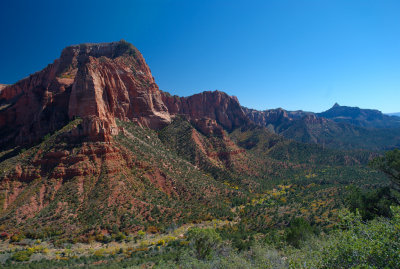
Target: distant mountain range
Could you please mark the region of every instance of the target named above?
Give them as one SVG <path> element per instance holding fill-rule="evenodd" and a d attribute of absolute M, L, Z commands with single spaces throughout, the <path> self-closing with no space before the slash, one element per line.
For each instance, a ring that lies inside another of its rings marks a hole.
<path fill-rule="evenodd" d="M 333 120 L 336 122 L 342 122 L 352 124 L 358 126 L 369 128 L 395 128 L 400 127 L 400 119 L 396 118 L 386 115 L 381 112 L 377 110 L 367 109 L 361 109 L 357 107 L 340 106 L 336 103 L 332 108 L 326 111 L 321 113 L 317 113 L 318 116 Z"/>
<path fill-rule="evenodd" d="M 400 117 L 400 112 L 396 112 L 398 113 L 388 113 L 385 115 L 394 116 Z"/>
<path fill-rule="evenodd" d="M 331 109 L 321 113 L 316 113 L 300 111 L 287 111 L 281 108 L 262 111 L 252 110 L 254 109 L 243 108 L 248 117 L 256 124 L 267 127 L 271 131 L 280 134 L 287 138 L 306 143 L 317 143 L 331 148 L 354 149 L 362 149 L 377 150 L 388 149 L 400 146 L 400 118 L 386 115 L 377 110 L 365 109 L 354 107 L 341 106 L 336 103 Z"/>

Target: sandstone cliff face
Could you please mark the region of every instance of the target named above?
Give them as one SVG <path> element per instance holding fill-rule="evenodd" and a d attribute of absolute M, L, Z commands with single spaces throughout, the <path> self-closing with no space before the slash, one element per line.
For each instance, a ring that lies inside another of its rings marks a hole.
<path fill-rule="evenodd" d="M 229 131 L 249 123 L 249 120 L 240 105 L 236 97 L 232 97 L 221 91 L 207 91 L 188 97 L 182 97 L 172 96 L 167 93 L 162 93 L 162 99 L 171 115 L 184 115 L 199 129 L 206 134 L 210 132 L 219 132 L 218 129 L 222 127 Z"/>
<path fill-rule="evenodd" d="M 139 51 L 127 42 L 122 41 L 113 43 L 95 44 L 85 44 L 68 47 L 62 51 L 61 57 L 41 71 L 13 85 L 5 87 L 0 93 L 0 124 L 1 144 L 13 141 L 19 144 L 35 142 L 46 134 L 57 130 L 77 116 L 83 119 L 81 135 L 87 136 L 92 139 L 109 140 L 110 136 L 118 132 L 115 122 L 115 117 L 124 120 L 134 120 L 145 126 L 152 128 L 160 128 L 170 122 L 170 117 L 167 109 L 161 99 L 161 94 L 148 67 Z"/>
<path fill-rule="evenodd" d="M 257 125 L 266 126 L 270 125 L 277 126 L 288 124 L 295 120 L 299 120 L 306 117 L 314 115 L 314 114 L 310 112 L 300 111 L 288 111 L 281 108 L 265 110 L 264 111 L 260 111 L 243 107 L 243 110 L 250 120 L 257 124 Z"/>
<path fill-rule="evenodd" d="M 60 128 L 75 118 L 79 117 L 83 120 L 79 130 L 75 130 L 72 135 L 85 137 L 91 141 L 110 141 L 111 137 L 119 132 L 115 120 L 134 121 L 152 129 L 159 129 L 168 125 L 177 114 L 185 115 L 199 130 L 206 134 L 221 133 L 223 128 L 229 131 L 248 123 L 248 119 L 236 98 L 219 91 L 211 92 L 205 92 L 188 97 L 179 98 L 160 91 L 151 74 L 150 70 L 140 52 L 132 45 L 124 41 L 110 43 L 92 44 L 84 44 L 67 47 L 62 52 L 60 57 L 41 71 L 12 85 L 4 87 L 0 92 L 0 146 L 7 144 L 29 144 L 39 141 L 43 136 Z"/>
<path fill-rule="evenodd" d="M 41 71 L 34 74 L 12 85 L 5 87 L 0 93 L 0 144 L 14 141 L 19 144 L 22 143 L 30 143 L 38 139 L 51 131 L 61 127 L 65 124 L 68 119 L 67 115 L 69 94 L 73 80 L 71 79 L 64 79 L 56 77 L 56 73 L 60 62 L 58 60 Z"/>
<path fill-rule="evenodd" d="M 170 122 L 170 117 L 166 108 L 162 102 L 160 92 L 149 69 L 139 51 L 133 48 L 132 52 L 112 58 L 117 52 L 109 52 L 109 47 L 104 53 L 95 46 L 94 52 L 83 50 L 79 47 L 74 48 L 80 51 L 78 57 L 78 71 L 71 92 L 68 114 L 69 118 L 78 117 L 85 119 L 86 129 L 83 134 L 91 136 L 99 134 L 103 138 L 118 132 L 115 122 L 115 117 L 124 120 L 135 120 L 145 126 L 152 128 L 159 128 L 166 125 Z"/>
<path fill-rule="evenodd" d="M 276 109 L 261 111 L 256 110 L 247 108 L 243 108 L 245 112 L 249 118 L 251 120 L 258 125 L 264 126 L 268 126 L 270 124 L 278 125 L 292 120 L 288 115 L 287 111 L 280 108 Z"/>

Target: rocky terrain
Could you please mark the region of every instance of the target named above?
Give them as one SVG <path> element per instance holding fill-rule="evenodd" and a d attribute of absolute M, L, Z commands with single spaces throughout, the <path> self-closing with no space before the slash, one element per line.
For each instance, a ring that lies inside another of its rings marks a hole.
<path fill-rule="evenodd" d="M 12 85 L 0 85 L 0 266 L 29 268 L 124 267 L 133 266 L 166 268 L 165 261 L 172 267 L 197 268 L 199 263 L 211 263 L 210 257 L 219 257 L 211 266 L 220 263 L 223 269 L 232 260 L 235 265 L 256 257 L 268 257 L 277 265 L 300 264 L 294 248 L 302 239 L 292 239 L 290 233 L 297 221 L 306 234 L 329 231 L 339 223 L 344 205 L 353 186 L 377 191 L 389 184 L 385 175 L 366 166 L 381 150 L 398 146 L 400 141 L 396 118 L 383 115 L 377 111 L 335 106 L 326 112 L 316 113 L 278 109 L 259 111 L 242 107 L 237 98 L 220 91 L 207 91 L 187 97 L 174 96 L 159 89 L 142 55 L 133 45 L 122 40 L 118 42 L 74 45 L 64 49 L 59 58 L 42 70 Z M 269 240 L 284 247 L 272 257 L 270 246 L 260 255 L 260 246 Z M 385 213 L 389 204 L 372 195 L 364 197 L 381 206 L 375 211 Z M 219 255 L 204 256 L 202 248 L 205 241 L 207 251 L 211 249 Z M 242 251 L 255 251 L 250 256 Z"/>
<path fill-rule="evenodd" d="M 166 92 L 160 91 L 141 53 L 131 43 L 120 42 L 75 45 L 65 48 L 59 58 L 42 70 L 12 85 L 5 86 L 0 93 L 0 221 L 8 234 L 30 231 L 31 236 L 90 236 L 96 233 L 110 234 L 115 226 L 126 233 L 144 230 L 160 231 L 175 223 L 185 223 L 193 221 L 205 221 L 215 218 L 226 220 L 233 217 L 232 204 L 248 199 L 248 194 L 261 191 L 283 177 L 298 177 L 319 165 L 327 165 L 329 170 L 336 165 L 350 167 L 363 165 L 375 155 L 370 152 L 344 152 L 325 149 L 325 145 L 356 146 L 367 140 L 360 134 L 363 127 L 335 121 L 338 116 L 329 119 L 313 113 L 300 111 L 290 112 L 282 109 L 257 111 L 241 107 L 237 98 L 220 91 L 207 91 L 188 97 L 173 96 Z M 306 143 L 315 142 L 314 146 L 287 140 L 278 134 Z M 351 132 L 355 138 L 343 144 Z"/>

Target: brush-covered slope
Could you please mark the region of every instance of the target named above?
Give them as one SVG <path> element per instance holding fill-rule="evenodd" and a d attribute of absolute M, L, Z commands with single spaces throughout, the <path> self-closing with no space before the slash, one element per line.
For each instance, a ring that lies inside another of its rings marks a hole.
<path fill-rule="evenodd" d="M 0 163 L 1 179 L 0 221 L 10 232 L 18 230 L 31 231 L 38 234 L 49 231 L 65 234 L 84 234 L 96 230 L 110 230 L 116 224 L 121 230 L 134 231 L 152 226 L 162 229 L 173 223 L 179 223 L 204 219 L 229 217 L 229 211 L 225 201 L 234 194 L 224 186 L 166 148 L 153 131 L 128 122 L 120 122 L 121 132 L 109 142 L 84 142 L 71 138 L 71 134 L 83 122 L 79 119 L 72 122 L 36 146 Z"/>
<path fill-rule="evenodd" d="M 244 182 L 249 181 L 249 177 L 259 176 L 258 169 L 251 165 L 251 161 L 245 149 L 239 146 L 231 140 L 228 132 L 220 127 L 216 131 L 203 133 L 202 129 L 198 129 L 183 117 L 177 117 L 172 123 L 159 132 L 159 137 L 167 147 L 174 151 L 182 158 L 188 161 L 217 180 L 226 184 L 247 184 Z"/>

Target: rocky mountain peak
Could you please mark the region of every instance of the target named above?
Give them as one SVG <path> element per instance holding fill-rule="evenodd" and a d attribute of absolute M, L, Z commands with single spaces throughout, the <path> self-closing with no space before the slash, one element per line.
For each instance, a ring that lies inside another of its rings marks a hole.
<path fill-rule="evenodd" d="M 39 139 L 45 135 L 60 128 L 73 119 L 78 117 L 83 119 L 81 135 L 88 136 L 94 139 L 108 140 L 110 135 L 118 133 L 115 119 L 128 120 L 134 120 L 145 126 L 156 128 L 168 124 L 171 120 L 166 107 L 162 102 L 160 92 L 142 55 L 132 44 L 122 40 L 117 42 L 94 44 L 85 44 L 70 46 L 63 50 L 60 57 L 41 71 L 34 74 L 0 91 L 0 103 L 3 108 L 0 112 L 0 130 L 2 135 L 0 143 L 16 139 L 20 143 L 30 143 Z"/>
<path fill-rule="evenodd" d="M 75 118 L 82 118 L 81 127 L 72 135 L 86 137 L 92 140 L 108 141 L 120 131 L 116 123 L 116 119 L 124 121 L 134 121 L 141 125 L 154 129 L 159 129 L 169 124 L 176 115 L 183 115 L 205 133 L 220 132 L 219 128 L 230 130 L 249 122 L 237 99 L 221 91 L 205 92 L 188 97 L 176 97 L 160 91 L 141 53 L 131 44 L 122 40 L 118 42 L 91 44 L 84 44 L 69 46 L 62 51 L 60 58 L 42 70 L 18 82 L 3 89 L 0 94 L 0 145 L 12 141 L 19 144 L 30 143 L 40 140 L 44 135 L 54 132 Z"/>

